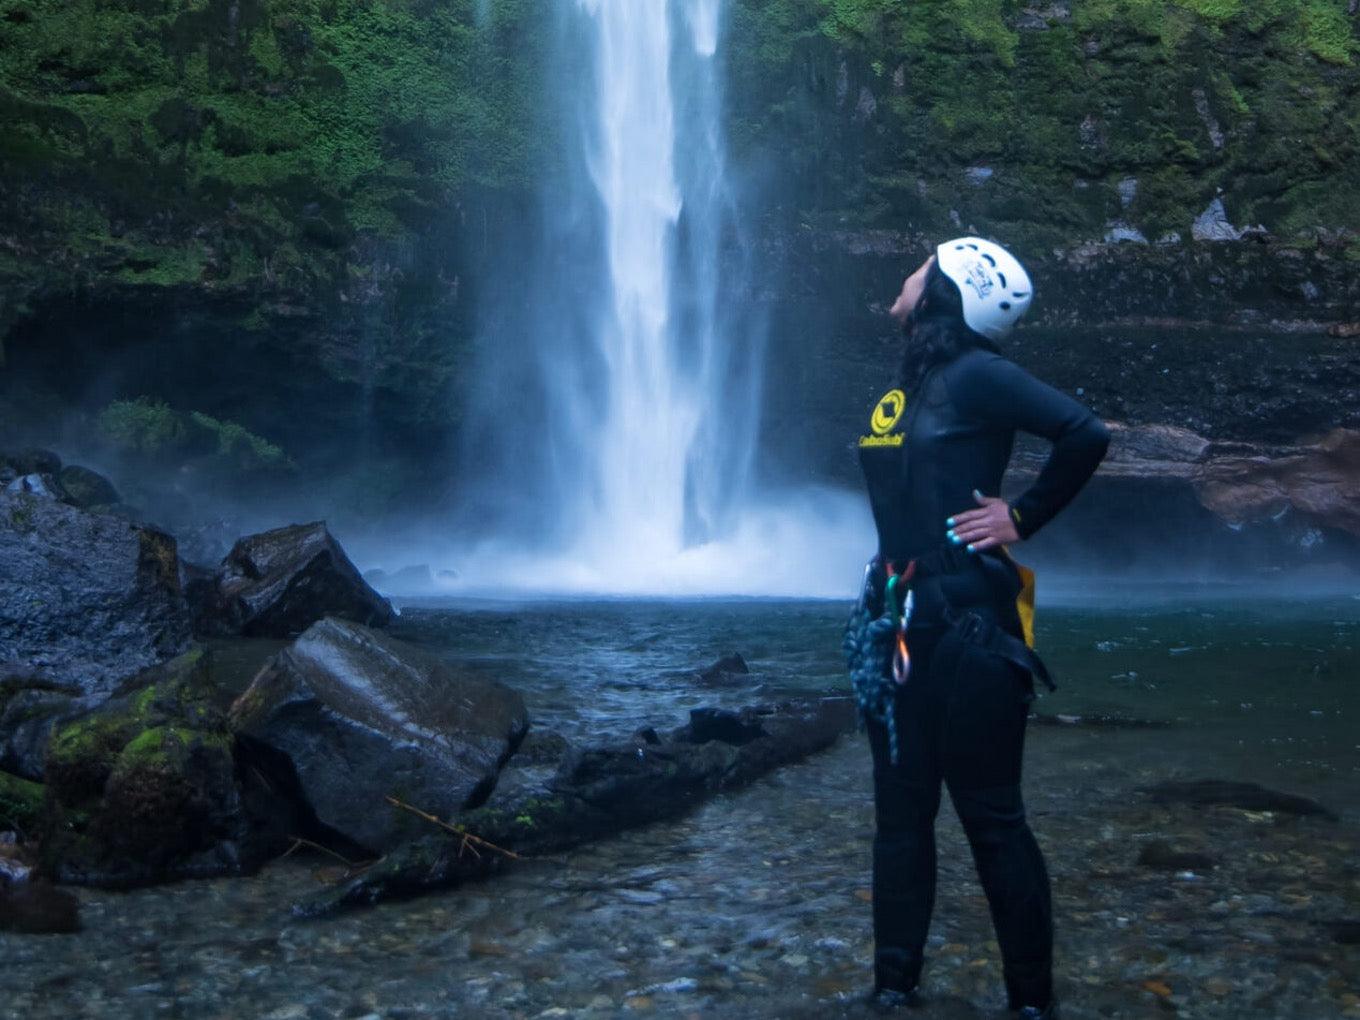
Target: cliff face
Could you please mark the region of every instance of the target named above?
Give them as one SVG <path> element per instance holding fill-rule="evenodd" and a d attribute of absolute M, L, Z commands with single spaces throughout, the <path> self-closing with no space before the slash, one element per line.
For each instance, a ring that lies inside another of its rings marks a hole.
<path fill-rule="evenodd" d="M 969 230 L 1001 238 L 1034 268 L 1039 294 L 1033 330 L 1016 357 L 1060 385 L 1084 391 L 1105 417 L 1190 427 L 1209 436 L 1277 441 L 1355 421 L 1356 343 L 1324 338 L 1326 326 L 1360 319 L 1360 75 L 1356 75 L 1357 19 L 1341 0 L 1061 0 L 1027 5 L 1009 0 L 731 0 L 727 54 L 728 134 L 768 274 L 758 293 L 775 325 L 768 432 L 775 453 L 810 451 L 819 476 L 847 475 L 829 439 L 896 361 L 897 340 L 880 307 L 937 239 Z M 304 469 L 399 456 L 418 469 L 446 461 L 458 427 L 482 288 L 521 285 L 504 266 L 532 225 L 535 182 L 558 151 L 541 99 L 554 30 L 544 5 L 526 0 L 0 0 L 0 106 L 6 118 L 0 178 L 0 428 L 37 442 L 62 410 L 144 395 L 236 422 L 280 444 Z"/>
<path fill-rule="evenodd" d="M 1305 245 L 1360 226 L 1360 179 L 1354 157 L 1360 144 L 1360 82 L 1355 73 L 1357 10 L 1330 0 L 1062 0 L 1028 4 L 1005 0 L 905 4 L 884 0 L 740 0 L 734 16 L 731 64 L 736 139 L 748 152 L 770 157 L 792 183 L 780 204 L 789 215 L 839 225 L 948 232 L 969 225 L 1009 241 L 1031 256 L 1092 241 L 1176 243 L 1236 237 L 1257 226 L 1287 243 Z M 1350 258 L 1360 258 L 1360 247 L 1350 238 Z"/>
<path fill-rule="evenodd" d="M 533 162 L 536 48 L 544 43 L 528 2 L 498 0 L 479 24 L 473 2 L 368 2 L 364 0 L 198 0 L 190 4 L 137 0 L 0 0 L 0 103 L 7 129 L 0 155 L 0 353 L 14 373 L 45 382 L 74 403 L 98 374 L 122 375 L 112 395 L 166 397 L 305 440 L 287 421 L 303 397 L 326 424 L 318 432 L 353 431 L 355 424 L 326 405 L 362 406 L 399 429 L 447 422 L 447 390 L 468 347 L 475 263 L 486 216 L 526 183 Z"/>

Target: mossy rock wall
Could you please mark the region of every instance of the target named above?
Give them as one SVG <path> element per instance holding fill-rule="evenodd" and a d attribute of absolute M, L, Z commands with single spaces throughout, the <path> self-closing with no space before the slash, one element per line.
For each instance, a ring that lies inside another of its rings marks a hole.
<path fill-rule="evenodd" d="M 1220 195 L 1229 219 L 1292 241 L 1360 226 L 1360 75 L 1356 74 L 1357 18 L 1339 0 L 1067 0 L 1027 4 L 1006 0 L 897 2 L 893 0 L 736 0 L 729 60 L 736 144 L 751 166 L 776 158 L 789 188 L 777 190 L 785 216 L 847 224 L 947 232 L 970 228 L 1005 238 L 1029 254 L 1104 238 L 1114 222 L 1136 229 L 1151 241 L 1175 233 L 1188 242 L 1194 221 Z"/>
<path fill-rule="evenodd" d="M 78 404 L 101 379 L 103 397 L 170 399 L 300 445 L 409 444 L 419 435 L 437 446 L 455 413 L 447 398 L 468 356 L 478 248 L 505 200 L 526 188 L 536 157 L 537 48 L 546 41 L 528 0 L 197 0 L 187 3 L 134 0 L 0 0 L 0 103 L 7 129 L 0 155 L 0 363 L 49 384 L 62 400 Z M 368 429 L 363 418 L 393 424 Z"/>
<path fill-rule="evenodd" d="M 302 480 L 380 469 L 345 506 L 369 499 L 382 511 L 455 458 L 486 288 L 532 288 L 515 274 L 517 248 L 534 242 L 537 186 L 563 147 L 545 113 L 554 29 L 542 3 L 510 0 L 0 0 L 0 106 L 7 128 L 0 156 L 0 360 L 0 431 L 52 420 L 70 407 L 145 396 L 265 435 L 299 462 Z M 731 159 L 771 276 L 756 289 L 780 303 L 802 298 L 801 256 L 829 233 L 885 231 L 912 239 L 889 248 L 914 255 L 930 240 L 971 230 L 1003 239 L 1028 261 L 1063 265 L 1094 243 L 1118 247 L 1117 265 L 1035 312 L 1062 323 L 1090 308 L 1089 293 L 1116 294 L 1142 314 L 1183 314 L 1209 298 L 1220 321 L 1241 304 L 1278 316 L 1269 267 L 1279 249 L 1305 267 L 1288 273 L 1292 301 L 1319 289 L 1322 311 L 1284 309 L 1286 318 L 1337 318 L 1357 305 L 1351 270 L 1360 263 L 1360 100 L 1356 18 L 1344 0 L 912 0 L 729 0 L 725 62 Z M 1234 229 L 1263 227 L 1270 244 L 1196 241 L 1193 224 L 1217 199 Z M 813 269 L 825 287 L 853 289 L 857 265 L 843 259 Z M 873 266 L 886 278 L 907 268 L 895 255 Z M 874 343 L 871 327 L 850 340 Z"/>

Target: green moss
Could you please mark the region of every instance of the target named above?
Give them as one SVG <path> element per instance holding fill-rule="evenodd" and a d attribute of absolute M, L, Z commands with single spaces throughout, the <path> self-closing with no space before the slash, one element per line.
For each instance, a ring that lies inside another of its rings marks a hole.
<path fill-rule="evenodd" d="M 734 98 L 733 149 L 755 160 L 777 159 L 789 182 L 780 192 L 802 223 L 874 226 L 932 232 L 955 230 L 954 216 L 986 233 L 1003 234 L 1022 250 L 1045 250 L 1103 236 L 1111 218 L 1126 218 L 1151 237 L 1174 230 L 1185 236 L 1206 202 L 1222 188 L 1233 217 L 1290 236 L 1304 225 L 1360 228 L 1349 199 L 1360 149 L 1360 93 L 1336 66 L 1353 63 L 1357 27 L 1338 4 L 1298 0 L 1085 0 L 1040 30 L 1017 30 L 1018 4 L 975 0 L 962 4 L 899 4 L 876 0 L 734 0 L 729 67 Z M 1113 185 L 1131 175 L 1144 184 L 1132 211 L 1119 207 Z M 995 171 L 982 185 L 968 185 L 961 171 L 980 164 Z M 854 98 L 864 88 L 878 100 L 870 118 L 857 113 Z"/>
<path fill-rule="evenodd" d="M 232 461 L 245 468 L 274 468 L 291 467 L 291 462 L 282 449 L 234 422 L 219 420 L 197 411 L 190 413 L 190 421 L 215 438 L 217 455 Z"/>
<path fill-rule="evenodd" d="M 173 726 L 157 727 L 143 731 L 126 744 L 119 755 L 118 767 L 123 768 L 138 766 L 160 766 L 168 762 L 167 745 L 184 743 L 182 736 Z"/>
<path fill-rule="evenodd" d="M 189 435 L 183 417 L 162 402 L 143 397 L 132 400 L 116 401 L 108 405 L 98 416 L 97 427 L 104 436 L 125 449 L 153 454 L 175 451 L 183 447 Z"/>
<path fill-rule="evenodd" d="M 134 400 L 114 401 L 98 416 L 97 425 L 103 436 L 124 450 L 158 458 L 199 453 L 215 457 L 223 464 L 242 471 L 291 469 L 294 465 L 282 448 L 235 422 L 218 419 L 198 411 L 183 414 L 163 402 L 140 396 Z"/>
<path fill-rule="evenodd" d="M 0 830 L 16 830 L 25 835 L 35 832 L 42 814 L 45 794 L 44 786 L 5 772 L 0 772 Z"/>

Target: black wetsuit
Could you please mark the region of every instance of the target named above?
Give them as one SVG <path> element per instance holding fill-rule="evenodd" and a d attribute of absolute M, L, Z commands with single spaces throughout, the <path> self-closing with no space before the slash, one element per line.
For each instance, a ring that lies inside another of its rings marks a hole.
<path fill-rule="evenodd" d="M 956 557 L 934 585 L 920 585 L 908 633 L 912 669 L 896 698 L 899 760 L 891 763 L 885 726 L 871 721 L 868 727 L 873 758 L 876 817 L 873 893 L 876 986 L 906 990 L 919 981 L 935 890 L 934 824 L 943 780 L 967 834 L 996 929 L 1011 1008 L 1047 1005 L 1052 992 L 1052 918 L 1049 881 L 1040 850 L 1026 822 L 1020 786 L 1024 728 L 1033 694 L 1031 676 L 1013 663 L 957 641 L 946 640 L 945 608 L 974 611 L 1020 637 L 1015 598 L 1021 585 L 1013 563 L 998 550 Z M 948 517 L 977 507 L 972 491 L 996 497 L 1018 429 L 1052 440 L 1052 455 L 1032 486 L 1011 505 L 1020 536 L 1029 537 L 1072 499 L 1094 471 L 1108 447 L 1108 431 L 1088 409 L 992 352 L 974 349 L 933 370 L 915 395 L 892 390 L 875 405 L 859 450 L 879 537 L 879 562 L 901 565 L 945 546 Z"/>

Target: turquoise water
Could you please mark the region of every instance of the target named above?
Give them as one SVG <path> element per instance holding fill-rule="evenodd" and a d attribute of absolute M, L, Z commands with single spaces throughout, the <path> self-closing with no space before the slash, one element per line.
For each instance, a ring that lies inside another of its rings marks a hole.
<path fill-rule="evenodd" d="M 703 805 L 689 816 L 516 867 L 497 879 L 316 923 L 292 920 L 288 904 L 336 877 L 333 861 L 296 855 L 249 879 L 219 879 L 123 893 L 78 889 L 86 930 L 76 936 L 0 937 L 0 1017 L 488 1018 L 855 1018 L 869 1015 L 857 1001 L 870 979 L 869 850 L 873 827 L 867 747 L 853 735 L 826 752 Z M 1026 806 L 1054 883 L 1057 986 L 1068 1020 L 1137 1020 L 1157 1016 L 1323 1020 L 1360 1017 L 1360 946 L 1335 940 L 1331 924 L 1360 917 L 1360 736 L 1354 723 L 1360 707 L 1360 601 L 1343 595 L 1262 603 L 1233 591 L 1193 589 L 1169 604 L 1111 585 L 1106 591 L 1059 594 L 1040 610 L 1040 643 L 1061 687 L 1038 701 L 1026 748 Z M 579 742 L 684 722 L 688 708 L 846 687 L 838 650 L 845 603 L 721 600 L 406 604 L 397 634 L 522 689 L 535 721 Z M 946 799 L 939 820 L 940 889 L 928 945 L 925 1018 L 1006 1018 L 996 946 L 967 845 Z M 1201 778 L 1252 779 L 1274 789 L 1315 797 L 1342 814 L 1339 822 L 1234 808 L 1154 804 L 1137 791 L 1159 780 Z M 1160 841 L 1210 857 L 1213 869 L 1172 873 L 1138 864 L 1142 847 Z M 753 673 L 716 687 L 698 687 L 696 670 L 732 649 L 746 656 Z M 277 646 L 237 645 L 241 670 Z M 1093 718 L 1164 723 L 1155 728 L 1090 724 Z"/>
<path fill-rule="evenodd" d="M 1167 728 L 1139 730 L 1139 745 L 1180 765 L 1267 783 L 1287 783 L 1325 792 L 1342 809 L 1360 812 L 1360 597 L 1345 595 L 1265 601 L 1256 593 L 1236 588 L 1184 588 L 1175 602 L 1156 599 L 1152 591 L 1112 583 L 1099 590 L 1062 589 L 1037 611 L 1037 643 L 1060 687 L 1034 705 L 1040 715 L 1165 723 Z M 848 689 L 839 644 L 848 605 L 837 601 L 714 600 L 676 602 L 619 600 L 584 602 L 414 602 L 406 605 L 394 632 L 523 690 L 535 721 L 577 741 L 627 734 L 644 720 L 656 725 L 683 723 L 688 709 L 705 703 L 734 705 L 787 694 Z M 751 675 L 716 688 L 697 685 L 695 671 L 728 651 L 740 651 L 752 669 Z"/>

